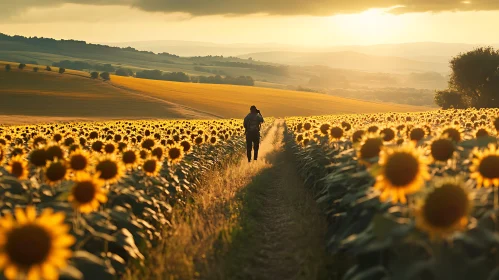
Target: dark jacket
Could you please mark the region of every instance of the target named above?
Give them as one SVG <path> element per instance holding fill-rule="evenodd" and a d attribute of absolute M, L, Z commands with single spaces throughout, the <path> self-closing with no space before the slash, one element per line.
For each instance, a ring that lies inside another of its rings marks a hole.
<path fill-rule="evenodd" d="M 255 132 L 260 130 L 261 123 L 265 122 L 264 121 L 263 117 L 261 114 L 257 113 L 249 113 L 244 119 L 244 127 L 246 132 L 251 131 Z"/>

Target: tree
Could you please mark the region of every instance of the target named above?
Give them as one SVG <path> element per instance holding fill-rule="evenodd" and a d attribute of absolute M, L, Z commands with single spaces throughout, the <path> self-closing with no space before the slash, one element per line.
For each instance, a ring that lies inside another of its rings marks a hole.
<path fill-rule="evenodd" d="M 465 96 L 459 92 L 448 89 L 448 90 L 437 91 L 434 98 L 436 104 L 444 109 L 448 109 L 452 108 L 456 109 L 460 109 L 468 107 Z"/>
<path fill-rule="evenodd" d="M 38 72 L 39 70 L 39 68 L 38 67 L 34 67 L 33 70 L 34 72 Z"/>
<path fill-rule="evenodd" d="M 11 66 L 12 65 L 8 64 L 6 65 L 5 66 L 5 71 L 9 72 L 11 70 Z"/>
<path fill-rule="evenodd" d="M 90 76 L 92 79 L 97 79 L 99 77 L 99 73 L 97 72 L 92 72 L 91 71 Z"/>
<path fill-rule="evenodd" d="M 110 80 L 110 74 L 107 72 L 102 72 L 100 75 L 100 76 L 103 80 L 108 81 Z"/>
<path fill-rule="evenodd" d="M 52 71 L 51 67 L 50 66 L 46 66 L 45 70 L 48 71 Z"/>
<path fill-rule="evenodd" d="M 22 70 L 26 67 L 26 64 L 22 63 L 20 63 L 18 67 L 21 71 Z"/>
<path fill-rule="evenodd" d="M 61 74 L 65 73 L 66 69 L 65 71 L 65 68 L 61 68 L 63 67 L 59 68 L 59 71 L 57 71 Z"/>
<path fill-rule="evenodd" d="M 480 108 L 489 107 L 499 107 L 499 51 L 494 50 L 491 46 L 486 48 L 478 48 L 472 51 L 454 57 L 450 62 L 452 71 L 449 83 L 449 89 L 460 93 L 471 101 L 468 105 Z"/>
<path fill-rule="evenodd" d="M 132 76 L 134 75 L 132 70 L 125 68 L 120 68 L 116 70 L 115 74 L 119 76 Z"/>

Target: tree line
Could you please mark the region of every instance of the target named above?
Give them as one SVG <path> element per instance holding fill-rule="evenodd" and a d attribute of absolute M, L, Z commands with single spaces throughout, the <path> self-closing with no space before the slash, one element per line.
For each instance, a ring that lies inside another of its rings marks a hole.
<path fill-rule="evenodd" d="M 160 70 L 144 70 L 136 73 L 136 77 L 146 79 L 160 80 L 182 82 L 202 83 L 217 84 L 228 84 L 237 85 L 254 86 L 254 81 L 252 77 L 248 76 L 241 76 L 237 77 L 216 75 L 217 76 L 190 76 L 183 72 L 164 72 Z"/>

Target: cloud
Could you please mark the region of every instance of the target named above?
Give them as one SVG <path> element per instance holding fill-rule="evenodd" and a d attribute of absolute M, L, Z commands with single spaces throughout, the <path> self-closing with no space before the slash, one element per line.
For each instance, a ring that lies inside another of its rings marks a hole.
<path fill-rule="evenodd" d="M 472 0 L 466 1 L 454 0 L 330 0 L 0 0 L 0 15 L 14 16 L 31 8 L 60 6 L 66 3 L 96 5 L 112 5 L 131 6 L 145 11 L 170 13 L 177 12 L 187 13 L 194 16 L 215 15 L 236 15 L 255 14 L 259 13 L 273 15 L 300 15 L 323 16 L 359 12 L 374 8 L 393 8 L 388 11 L 397 14 L 416 12 L 470 11 L 476 11 L 499 10 L 499 0 Z"/>

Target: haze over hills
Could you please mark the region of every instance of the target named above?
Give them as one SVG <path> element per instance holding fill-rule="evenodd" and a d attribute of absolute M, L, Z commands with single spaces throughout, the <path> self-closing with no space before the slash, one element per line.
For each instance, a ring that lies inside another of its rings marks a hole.
<path fill-rule="evenodd" d="M 387 56 L 407 58 L 414 60 L 423 62 L 446 63 L 454 56 L 462 52 L 470 51 L 474 48 L 486 45 L 457 43 L 423 42 L 392 44 L 362 45 L 346 45 L 315 47 L 273 43 L 261 44 L 222 44 L 206 42 L 170 40 L 158 40 L 156 41 L 141 41 L 129 42 L 101 43 L 107 45 L 121 47 L 126 47 L 130 46 L 141 50 L 157 52 L 167 52 L 176 54 L 182 56 L 199 56 L 210 55 L 241 56 L 246 57 L 248 54 L 272 52 L 293 52 L 316 53 L 344 52 L 346 51 L 378 56 Z M 499 44 L 493 44 L 490 46 L 499 47 Z"/>
<path fill-rule="evenodd" d="M 283 64 L 310 66 L 311 65 L 321 65 L 333 68 L 349 69 L 376 72 L 404 73 L 433 71 L 434 72 L 445 73 L 449 72 L 448 63 L 429 62 L 413 60 L 406 58 L 391 56 L 383 56 L 371 55 L 350 51 L 328 52 L 287 52 L 280 51 L 276 52 L 266 52 L 246 54 L 238 57 L 246 59 L 251 58 L 258 61 L 264 61 Z"/>

